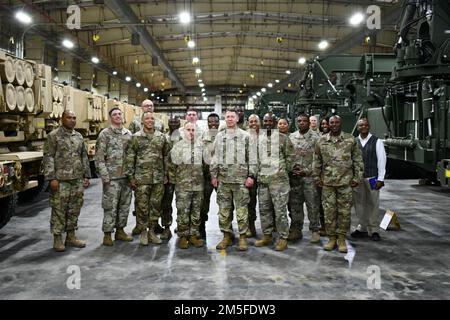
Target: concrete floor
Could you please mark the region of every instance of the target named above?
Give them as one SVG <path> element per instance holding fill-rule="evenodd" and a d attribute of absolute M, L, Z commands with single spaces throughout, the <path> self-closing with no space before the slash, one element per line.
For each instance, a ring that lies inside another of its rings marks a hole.
<path fill-rule="evenodd" d="M 140 247 L 137 236 L 133 243 L 117 243 L 112 247 L 101 246 L 102 232 L 101 186 L 98 180 L 92 180 L 91 187 L 85 192 L 85 202 L 79 222 L 79 235 L 89 243 L 85 249 L 69 249 L 63 253 L 53 253 L 49 222 L 50 211 L 46 192 L 31 204 L 19 207 L 17 214 L 0 232 L 0 299 L 321 299 L 450 299 L 450 246 L 448 241 L 450 234 L 450 190 L 416 185 L 416 181 L 389 181 L 382 193 L 380 217 L 387 208 L 399 213 L 402 231 L 381 232 L 382 241 L 378 243 L 368 240 L 348 240 L 349 253 L 326 252 L 318 245 L 310 245 L 306 222 L 304 240 L 290 245 L 285 252 L 276 252 L 270 248 L 257 248 L 251 245 L 248 252 L 239 252 L 232 248 L 222 252 L 215 251 L 215 245 L 221 238 L 217 220 L 217 210 L 214 193 L 211 203 L 211 215 L 207 225 L 207 247 L 182 250 L 175 247 L 176 237 L 159 246 Z M 74 284 L 74 274 L 70 266 L 80 269 L 80 289 L 70 289 L 67 283 Z M 380 269 L 381 289 L 373 289 L 375 275 L 368 280 L 371 270 Z M 128 231 L 134 226 L 134 218 L 130 213 Z"/>

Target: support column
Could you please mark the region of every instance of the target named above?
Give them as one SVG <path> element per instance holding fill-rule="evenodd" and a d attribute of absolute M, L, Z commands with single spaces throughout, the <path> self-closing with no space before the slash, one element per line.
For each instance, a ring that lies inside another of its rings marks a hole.
<path fill-rule="evenodd" d="M 83 90 L 87 89 L 87 90 L 91 91 L 92 89 L 93 78 L 94 70 L 92 65 L 88 63 L 80 63 L 80 78 L 81 76 L 80 85 L 80 89 Z"/>
<path fill-rule="evenodd" d="M 128 101 L 129 97 L 129 85 L 124 83 L 123 82 L 120 86 L 120 92 L 119 101 L 123 102 L 124 101 Z"/>

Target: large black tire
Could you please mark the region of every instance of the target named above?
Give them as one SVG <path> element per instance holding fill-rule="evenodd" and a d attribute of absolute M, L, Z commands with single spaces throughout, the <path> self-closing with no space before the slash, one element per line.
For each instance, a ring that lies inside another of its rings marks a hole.
<path fill-rule="evenodd" d="M 17 195 L 13 194 L 15 195 L 7 196 L 9 197 L 0 198 L 0 229 L 6 225 L 14 214 L 15 213 L 15 209 L 17 205 Z"/>
<path fill-rule="evenodd" d="M 44 176 L 39 176 L 38 179 L 38 186 L 34 188 L 21 192 L 18 195 L 18 199 L 19 203 L 28 203 L 33 201 L 41 192 L 46 190 L 48 188 L 49 182 L 44 179 Z"/>

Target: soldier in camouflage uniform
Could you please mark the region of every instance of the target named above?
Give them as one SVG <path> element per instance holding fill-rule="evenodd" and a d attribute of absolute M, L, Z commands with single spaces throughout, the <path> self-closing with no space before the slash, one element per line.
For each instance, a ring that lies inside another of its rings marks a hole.
<path fill-rule="evenodd" d="M 126 227 L 132 195 L 128 180 L 125 174 L 125 161 L 127 148 L 132 136 L 131 132 L 122 126 L 122 111 L 118 108 L 112 108 L 109 113 L 111 122 L 111 126 L 102 130 L 99 135 L 96 142 L 96 152 L 95 156 L 96 166 L 103 183 L 103 189 L 102 206 L 104 210 L 104 216 L 102 230 L 104 232 L 103 245 L 108 246 L 112 246 L 113 242 L 110 234 L 116 229 L 115 240 L 124 241 L 131 241 L 134 239 L 125 233 L 124 228 Z"/>
<path fill-rule="evenodd" d="M 172 206 L 173 199 L 175 188 L 174 181 L 171 180 L 169 175 L 169 180 L 164 185 L 164 194 L 162 202 L 162 214 L 161 219 L 164 229 L 160 235 L 160 239 L 165 240 L 170 240 L 172 234 L 170 228 L 173 219 L 172 216 L 173 211 Z M 166 140 L 168 144 L 169 148 L 169 152 L 177 142 L 181 140 L 180 133 L 180 120 L 177 116 L 176 118 L 170 118 L 168 123 L 169 127 L 169 131 L 166 135 Z"/>
<path fill-rule="evenodd" d="M 361 151 L 358 146 L 355 139 L 352 135 L 341 131 L 341 118 L 338 116 L 332 116 L 329 121 L 330 128 L 330 132 L 320 138 L 316 144 L 313 175 L 317 185 L 323 187 L 322 196 L 322 202 L 325 214 L 325 223 L 327 235 L 329 236 L 329 241 L 324 247 L 325 250 L 330 251 L 336 247 L 337 241 L 339 251 L 345 253 L 347 250 L 345 239 L 347 233 L 350 227 L 352 200 L 352 187 L 356 187 L 361 179 L 363 174 L 363 164 Z"/>
<path fill-rule="evenodd" d="M 54 236 L 54 250 L 58 252 L 65 251 L 65 246 L 77 247 L 80 248 L 85 247 L 86 243 L 78 239 L 75 234 L 75 231 L 78 227 L 78 219 L 83 202 L 84 189 L 89 186 L 89 179 L 91 175 L 86 145 L 81 134 L 75 131 L 76 117 L 74 112 L 65 110 L 62 116 L 62 126 L 50 133 L 47 138 L 44 148 L 44 171 L 45 179 L 50 181 L 50 205 L 52 208 L 50 224 L 51 231 Z M 63 243 L 62 236 L 62 232 L 67 232 L 65 243 Z"/>
<path fill-rule="evenodd" d="M 237 113 L 233 110 L 228 110 L 225 117 L 227 129 L 218 133 L 214 143 L 214 154 L 210 168 L 211 180 L 212 185 L 217 188 L 217 199 L 219 207 L 219 226 L 224 235 L 223 239 L 215 248 L 221 250 L 232 245 L 232 218 L 233 220 L 232 202 L 234 202 L 240 235 L 238 250 L 243 251 L 248 249 L 246 237 L 246 233 L 248 229 L 248 211 L 247 207 L 249 200 L 248 188 L 253 186 L 253 178 L 256 173 L 255 165 L 250 163 L 249 154 L 249 134 L 241 129 L 237 128 Z"/>
<path fill-rule="evenodd" d="M 289 196 L 289 201 L 291 224 L 288 240 L 297 240 L 303 237 L 302 233 L 304 218 L 303 204 L 306 202 L 309 222 L 309 230 L 313 233 L 310 240 L 311 244 L 320 242 L 319 227 L 319 211 L 320 203 L 316 185 L 312 175 L 313 171 L 313 157 L 316 143 L 320 136 L 309 128 L 309 117 L 304 114 L 297 117 L 298 130 L 289 136 L 295 150 L 294 165 L 293 171 L 289 174 L 291 190 Z"/>
<path fill-rule="evenodd" d="M 210 206 L 210 201 L 211 195 L 214 189 L 211 183 L 210 166 L 213 153 L 214 149 L 214 144 L 215 138 L 217 134 L 220 121 L 219 117 L 216 113 L 212 113 L 207 117 L 208 126 L 208 130 L 204 131 L 202 138 L 204 157 L 204 161 L 203 170 L 204 180 L 203 185 L 204 187 L 203 200 L 200 217 L 200 223 L 199 230 L 201 239 L 206 239 L 206 232 L 205 225 L 208 218 L 208 214 Z"/>
<path fill-rule="evenodd" d="M 147 112 L 143 114 L 143 129 L 133 135 L 127 152 L 126 169 L 126 173 L 132 188 L 135 192 L 137 208 L 137 221 L 138 227 L 141 231 L 140 238 L 141 245 L 147 246 L 149 241 L 156 244 L 160 244 L 161 240 L 155 235 L 155 226 L 157 225 L 161 210 L 162 200 L 164 189 L 164 183 L 166 180 L 168 151 L 169 147 L 164 134 L 155 130 L 153 113 Z M 147 226 L 149 230 L 147 234 Z"/>
<path fill-rule="evenodd" d="M 184 125 L 183 135 L 183 139 L 175 144 L 170 154 L 169 171 L 169 180 L 175 183 L 176 200 L 177 210 L 177 233 L 179 237 L 177 246 L 182 249 L 187 249 L 190 244 L 196 247 L 200 247 L 204 246 L 204 241 L 199 238 L 200 213 L 203 199 L 203 184 L 204 180 L 203 173 L 203 153 L 202 142 L 195 133 L 195 124 L 188 122 Z"/>
<path fill-rule="evenodd" d="M 255 241 L 255 247 L 266 246 L 271 245 L 273 240 L 272 235 L 275 224 L 279 238 L 274 250 L 281 251 L 287 249 L 287 241 L 289 229 L 289 224 L 287 214 L 287 206 L 289 193 L 290 189 L 288 172 L 292 171 L 292 163 L 294 152 L 292 144 L 289 137 L 273 129 L 275 122 L 272 114 L 266 114 L 263 119 L 263 129 L 266 130 L 260 132 L 258 139 L 258 191 L 260 218 L 263 234 L 263 239 Z M 274 220 L 271 208 L 272 204 L 275 212 L 275 218 Z"/>
<path fill-rule="evenodd" d="M 254 180 L 254 184 L 249 190 L 249 196 L 250 200 L 248 206 L 249 224 L 249 228 L 246 235 L 248 238 L 252 237 L 256 237 L 256 231 L 255 222 L 257 218 L 256 212 L 257 198 L 257 194 L 258 186 L 257 179 L 256 176 Z M 260 129 L 260 120 L 257 114 L 253 114 L 249 116 L 248 121 L 249 127 L 248 131 L 250 135 L 250 145 L 257 146 L 259 133 Z"/>
<path fill-rule="evenodd" d="M 143 113 L 148 112 L 154 113 L 154 105 L 152 101 L 146 98 L 141 104 L 141 114 L 135 117 L 130 124 L 128 128 L 132 134 L 139 132 L 142 128 L 142 117 Z M 136 200 L 136 195 L 135 198 L 135 210 L 132 214 L 136 216 L 136 225 L 134 229 L 133 227 L 132 234 L 137 235 L 141 233 L 141 231 L 137 225 L 137 220 L 136 209 L 137 205 Z M 163 124 L 157 119 L 155 119 L 155 124 L 154 126 L 157 131 L 163 132 Z M 161 226 L 157 224 L 154 230 L 158 233 L 161 233 L 163 230 Z"/>
<path fill-rule="evenodd" d="M 237 107 L 236 111 L 238 115 L 238 120 L 237 124 L 238 128 L 239 128 L 246 131 L 248 130 L 248 125 L 246 121 L 245 122 L 245 118 L 244 109 L 243 111 L 242 107 Z"/>

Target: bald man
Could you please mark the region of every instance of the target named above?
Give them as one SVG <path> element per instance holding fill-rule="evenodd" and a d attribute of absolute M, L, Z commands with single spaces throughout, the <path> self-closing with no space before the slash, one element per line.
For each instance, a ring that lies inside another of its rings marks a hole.
<path fill-rule="evenodd" d="M 142 115 L 146 112 L 154 112 L 154 105 L 152 101 L 148 99 L 145 99 L 141 104 L 141 111 L 142 111 L 140 115 L 136 116 L 130 124 L 128 128 L 131 132 L 133 134 L 141 130 L 143 126 L 142 125 Z M 159 119 L 155 119 L 155 129 L 163 133 L 164 129 L 164 128 L 163 124 Z"/>

